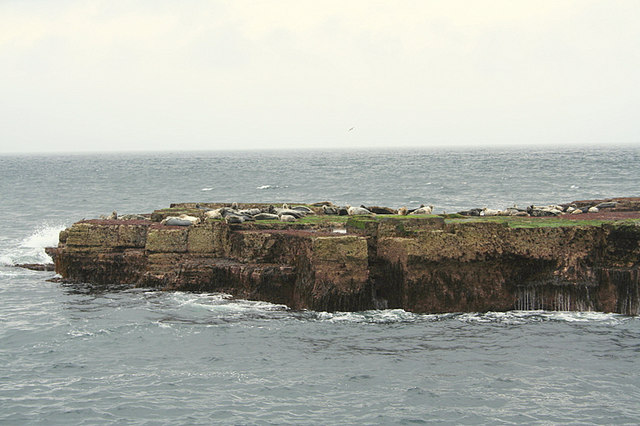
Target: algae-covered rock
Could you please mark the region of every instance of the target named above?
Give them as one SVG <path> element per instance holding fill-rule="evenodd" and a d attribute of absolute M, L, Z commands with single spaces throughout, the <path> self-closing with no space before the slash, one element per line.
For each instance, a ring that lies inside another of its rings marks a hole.
<path fill-rule="evenodd" d="M 149 230 L 145 247 L 147 251 L 156 252 L 187 252 L 187 241 L 188 229 L 184 228 L 179 229 L 165 228 L 155 228 Z"/>
<path fill-rule="evenodd" d="M 67 246 L 86 247 L 98 247 L 109 248 L 117 246 L 118 240 L 118 225 L 99 225 L 90 223 L 80 222 L 73 225 L 67 230 L 66 241 Z"/>
<path fill-rule="evenodd" d="M 203 224 L 190 227 L 188 235 L 188 251 L 194 253 L 210 253 L 220 257 L 225 257 L 229 255 L 230 248 L 229 237 L 230 230 L 227 223 L 220 221 L 208 221 Z"/>
<path fill-rule="evenodd" d="M 323 287 L 322 295 L 315 295 L 326 298 L 330 295 L 338 300 L 341 296 L 350 295 L 361 291 L 366 287 L 369 275 L 368 268 L 368 252 L 366 238 L 355 236 L 342 236 L 340 237 L 319 237 L 313 239 L 313 251 L 311 261 L 312 268 L 314 272 L 316 285 L 323 284 L 321 287 L 316 286 L 316 291 Z M 331 287 L 325 287 L 326 283 L 330 283 Z"/>
<path fill-rule="evenodd" d="M 119 247 L 140 248 L 144 248 L 146 244 L 146 240 L 148 228 L 148 225 L 119 225 L 117 232 L 118 241 L 117 244 Z"/>
<path fill-rule="evenodd" d="M 356 236 L 332 236 L 330 237 L 317 237 L 313 239 L 313 256 L 314 260 L 342 262 L 355 261 L 366 261 L 368 257 L 366 238 Z"/>

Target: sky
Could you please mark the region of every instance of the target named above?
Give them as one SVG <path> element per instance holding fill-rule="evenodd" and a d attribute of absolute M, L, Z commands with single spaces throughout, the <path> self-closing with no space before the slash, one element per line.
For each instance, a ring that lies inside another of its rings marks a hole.
<path fill-rule="evenodd" d="M 303 149 L 462 146 L 640 144 L 640 0 L 544 0 L 392 1 L 362 0 L 203 1 L 0 0 L 0 152 L 49 152 L 262 149 Z"/>

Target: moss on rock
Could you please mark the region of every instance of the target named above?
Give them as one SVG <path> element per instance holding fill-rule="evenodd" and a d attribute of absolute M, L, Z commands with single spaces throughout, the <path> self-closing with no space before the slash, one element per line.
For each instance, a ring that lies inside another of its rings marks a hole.
<path fill-rule="evenodd" d="M 148 234 L 145 249 L 151 252 L 178 253 L 187 252 L 187 242 L 188 228 L 185 227 L 177 229 L 173 228 L 162 228 L 150 229 Z"/>

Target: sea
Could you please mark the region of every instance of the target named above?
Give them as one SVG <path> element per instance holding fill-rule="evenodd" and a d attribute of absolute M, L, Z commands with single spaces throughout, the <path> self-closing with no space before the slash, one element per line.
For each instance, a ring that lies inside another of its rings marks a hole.
<path fill-rule="evenodd" d="M 18 263 L 50 263 L 43 247 L 56 245 L 59 231 L 77 221 L 112 213 L 147 213 L 175 202 L 333 202 L 337 204 L 399 206 L 434 205 L 436 214 L 478 207 L 501 208 L 620 196 L 640 196 L 640 146 L 584 147 L 543 147 L 305 151 L 251 151 L 70 154 L 17 154 L 0 156 L 0 424 L 265 425 L 563 424 L 640 424 L 640 318 L 602 312 L 513 311 L 427 315 L 397 310 L 354 312 L 299 311 L 261 301 L 237 300 L 220 293 L 161 292 L 155 289 L 52 282 L 57 274 L 13 267 Z"/>

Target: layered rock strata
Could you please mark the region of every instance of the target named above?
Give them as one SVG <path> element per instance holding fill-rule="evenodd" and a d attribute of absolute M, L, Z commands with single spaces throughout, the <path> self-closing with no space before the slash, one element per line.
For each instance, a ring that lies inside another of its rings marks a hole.
<path fill-rule="evenodd" d="M 173 290 L 225 292 L 238 297 L 285 304 L 291 308 L 325 311 L 352 311 L 383 308 L 399 308 L 421 313 L 500 311 L 515 309 L 592 310 L 637 315 L 639 310 L 640 227 L 633 223 L 609 223 L 587 226 L 512 227 L 506 222 L 447 220 L 441 217 L 353 217 L 341 224 L 329 222 L 301 223 L 254 223 L 229 224 L 222 220 L 205 219 L 191 226 L 171 226 L 160 223 L 170 212 L 156 211 L 152 220 L 123 220 L 113 219 L 80 221 L 61 233 L 58 247 L 46 249 L 54 260 L 56 270 L 65 280 L 103 285 L 124 284 Z M 196 207 L 180 205 L 184 210 Z M 341 232 L 331 232 L 342 225 Z"/>

